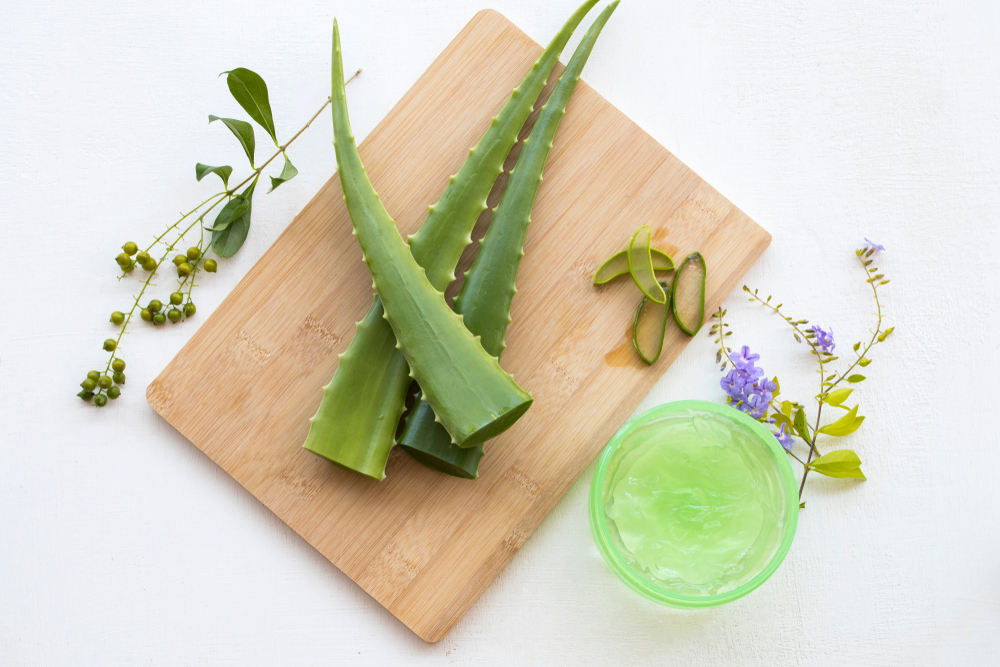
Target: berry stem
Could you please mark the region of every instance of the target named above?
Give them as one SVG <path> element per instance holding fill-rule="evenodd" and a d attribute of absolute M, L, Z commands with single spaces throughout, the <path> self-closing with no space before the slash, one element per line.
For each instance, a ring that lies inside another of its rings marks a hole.
<path fill-rule="evenodd" d="M 178 229 L 188 218 L 197 213 L 198 217 L 179 233 L 166 247 L 156 266 L 149 274 L 143 283 L 120 327 L 115 342 L 115 349 L 111 353 L 106 365 L 105 376 L 109 372 L 119 350 L 119 346 L 136 310 L 140 308 L 140 302 L 163 263 L 196 224 L 201 228 L 197 247 L 199 251 L 198 259 L 189 261 L 192 271 L 180 281 L 178 291 L 182 291 L 187 285 L 187 301 L 191 303 L 191 295 L 194 285 L 194 279 L 205 257 L 204 219 L 218 204 L 231 198 L 237 190 L 259 176 L 266 167 L 280 155 L 284 154 L 287 149 L 320 115 L 331 103 L 332 98 L 328 97 L 319 109 L 287 142 L 278 146 L 278 150 L 259 167 L 255 167 L 248 177 L 233 187 L 214 194 L 186 213 L 182 213 L 180 218 L 171 224 L 151 242 L 144 252 L 148 253 L 174 230 Z M 345 83 L 350 83 L 363 71 L 359 68 Z M 106 394 L 106 390 L 98 386 L 93 396 Z M 120 280 L 128 274 L 128 270 L 123 270 Z M 133 261 L 130 268 L 135 266 Z"/>

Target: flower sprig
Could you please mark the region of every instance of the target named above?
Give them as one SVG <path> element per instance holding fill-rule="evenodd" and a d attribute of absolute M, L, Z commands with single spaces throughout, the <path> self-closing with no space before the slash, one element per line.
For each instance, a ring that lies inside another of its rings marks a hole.
<path fill-rule="evenodd" d="M 862 383 L 867 377 L 854 371 L 872 364 L 871 353 L 873 348 L 887 339 L 894 331 L 893 327 L 884 328 L 883 309 L 878 290 L 890 282 L 874 264 L 873 256 L 885 248 L 866 239 L 866 245 L 856 250 L 856 255 L 866 273 L 876 307 L 877 319 L 869 340 L 856 342 L 853 347 L 854 360 L 843 370 L 830 369 L 830 365 L 840 359 L 834 352 L 836 345 L 832 327 L 824 328 L 803 319 L 795 319 L 782 311 L 783 303 L 772 304 L 772 296 L 761 297 L 758 291 L 743 286 L 751 302 L 760 304 L 782 317 L 789 326 L 796 342 L 806 344 L 818 364 L 819 390 L 815 397 L 817 405 L 815 417 L 810 423 L 804 405 L 798 402 L 778 399 L 780 388 L 777 376 L 768 380 L 763 370 L 755 365 L 760 358 L 745 346 L 737 353 L 727 346 L 727 339 L 733 333 L 725 317 L 727 312 L 721 308 L 712 316 L 717 322 L 709 329 L 719 347 L 715 356 L 723 371 L 732 368 L 720 382 L 729 404 L 768 425 L 786 452 L 803 466 L 799 492 L 801 498 L 809 471 L 837 478 L 867 479 L 861 469 L 860 457 L 852 450 L 840 449 L 821 455 L 816 442 L 823 436 L 844 437 L 858 430 L 866 418 L 858 414 L 859 405 L 849 407 L 844 404 L 853 393 L 853 388 L 840 385 Z M 823 413 L 825 405 L 847 411 L 837 419 L 824 425 Z M 796 436 L 805 443 L 807 450 L 804 454 L 795 452 Z"/>
<path fill-rule="evenodd" d="M 250 228 L 253 194 L 262 173 L 279 155 L 284 158 L 283 168 L 277 176 L 270 176 L 271 186 L 269 193 L 298 174 L 287 153 L 287 149 L 316 119 L 331 102 L 329 97 L 304 126 L 282 144 L 278 142 L 266 84 L 258 74 L 244 67 L 226 72 L 227 84 L 232 95 L 253 121 L 269 135 L 277 150 L 259 166 L 254 165 L 256 146 L 253 124 L 242 120 L 209 115 L 209 123 L 219 120 L 234 134 L 247 156 L 251 173 L 234 186 L 228 184 L 234 169 L 230 165 L 214 166 L 198 163 L 195 167 L 196 181 L 215 173 L 221 180 L 224 188 L 181 215 L 142 250 L 133 240 L 126 242 L 115 259 L 120 271 L 118 280 L 128 277 L 138 267 L 147 273 L 127 311 L 117 310 L 111 313 L 110 321 L 118 333 L 103 342 L 103 349 L 110 354 L 103 372 L 92 370 L 80 384 L 81 391 L 76 395 L 100 408 L 120 396 L 125 380 L 125 362 L 120 356 L 119 347 L 137 311 L 141 320 L 155 326 L 180 322 L 195 315 L 198 310 L 191 296 L 199 272 L 216 273 L 219 261 L 206 256 L 210 251 L 219 258 L 229 258 L 236 254 L 245 242 Z M 155 298 L 143 304 L 144 297 L 165 262 L 176 251 L 172 259 L 177 275 L 177 287 L 163 300 Z M 182 252 L 187 235 L 196 229 L 198 235 L 196 241 Z M 223 203 L 211 224 L 206 224 L 206 217 Z M 360 74 L 360 68 L 347 83 Z"/>

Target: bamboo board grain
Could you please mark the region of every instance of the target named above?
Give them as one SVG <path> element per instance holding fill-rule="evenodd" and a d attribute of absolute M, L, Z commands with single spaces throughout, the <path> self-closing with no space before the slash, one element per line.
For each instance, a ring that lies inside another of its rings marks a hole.
<path fill-rule="evenodd" d="M 649 368 L 633 352 L 628 331 L 640 295 L 627 278 L 596 289 L 590 276 L 603 259 L 622 248 L 639 223 L 652 225 L 655 244 L 678 260 L 699 249 L 708 264 L 707 309 L 713 311 L 770 243 L 768 234 L 582 81 L 559 128 L 532 216 L 503 365 L 536 398 L 533 407 L 512 429 L 488 444 L 478 481 L 457 480 L 425 469 L 397 449 L 390 458 L 385 481 L 379 483 L 339 469 L 301 448 L 322 391 L 372 299 L 371 282 L 355 241 L 337 177 L 333 176 L 146 391 L 149 405 L 320 552 L 422 638 L 432 642 L 443 638 L 516 552 L 691 339 L 670 325 L 662 357 Z M 413 233 L 473 145 L 542 48 L 499 14 L 489 10 L 478 13 L 359 147 L 369 175 L 403 234 Z M 593 58 L 609 57 L 598 45 Z"/>

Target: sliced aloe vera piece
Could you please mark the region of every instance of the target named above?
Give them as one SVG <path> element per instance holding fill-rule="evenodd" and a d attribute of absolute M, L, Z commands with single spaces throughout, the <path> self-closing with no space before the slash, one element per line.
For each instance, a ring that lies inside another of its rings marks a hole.
<path fill-rule="evenodd" d="M 657 361 L 662 351 L 666 324 L 669 316 L 670 284 L 664 281 L 660 281 L 660 285 L 668 296 L 668 303 L 658 304 L 644 296 L 636 312 L 633 327 L 633 344 L 638 354 L 646 363 L 651 365 Z"/>
<path fill-rule="evenodd" d="M 630 241 L 627 256 L 629 271 L 635 283 L 643 293 L 654 302 L 660 304 L 666 304 L 666 295 L 656 278 L 654 271 L 650 246 L 651 238 L 651 230 L 649 225 L 643 225 L 635 233 Z"/>
<path fill-rule="evenodd" d="M 672 309 L 674 318 L 682 330 L 691 335 L 696 334 L 703 324 L 705 308 L 705 285 L 707 270 L 704 258 L 698 251 L 689 255 L 680 266 L 675 276 L 672 293 Z"/>
<path fill-rule="evenodd" d="M 593 281 L 595 285 L 605 284 L 616 278 L 629 274 L 628 259 L 627 260 L 628 250 L 624 249 L 612 256 L 601 265 L 595 273 Z M 676 268 L 672 259 L 667 253 L 651 247 L 650 252 L 654 271 L 668 271 Z"/>

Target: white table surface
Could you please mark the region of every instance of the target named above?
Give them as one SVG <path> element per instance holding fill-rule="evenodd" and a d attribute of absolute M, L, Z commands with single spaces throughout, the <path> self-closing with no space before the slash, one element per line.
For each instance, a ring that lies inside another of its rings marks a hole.
<path fill-rule="evenodd" d="M 434 646 L 421 641 L 151 411 L 143 390 L 334 171 L 330 123 L 324 116 L 290 150 L 301 175 L 255 205 L 252 235 L 238 256 L 200 282 L 197 319 L 179 327 L 136 327 L 122 347 L 128 378 L 122 399 L 98 412 L 73 396 L 85 371 L 104 362 L 109 312 L 125 306 L 137 283 L 116 281 L 113 258 L 124 240 L 148 241 L 178 211 L 215 187 L 192 179 L 194 162 L 242 164 L 241 151 L 223 127 L 206 125 L 206 114 L 241 114 L 217 72 L 245 65 L 266 77 L 280 135 L 295 131 L 329 93 L 330 19 L 339 17 L 349 68 L 365 68 L 350 92 L 355 133 L 363 139 L 482 4 L 482 0 L 264 3 L 7 2 L 0 3 L 0 231 L 4 295 L 0 327 L 0 663 L 6 665 L 982 665 L 1000 662 L 1000 449 L 996 434 L 1000 145 L 1000 5 L 994 2 L 772 2 L 623 0 L 583 74 L 587 81 L 773 234 L 773 244 L 746 280 L 783 301 L 790 312 L 832 327 L 844 351 L 868 329 L 873 311 L 852 251 L 865 235 L 888 246 L 886 308 L 898 334 L 879 350 L 857 395 L 868 421 L 844 442 L 863 457 L 868 483 L 811 478 L 792 551 L 772 579 L 754 594 L 721 608 L 693 613 L 661 609 L 627 591 L 605 568 L 589 536 L 585 503 L 589 469 L 447 638 Z M 777 320 L 735 293 L 726 302 L 738 341 L 751 344 L 788 393 L 810 401 L 815 377 L 809 360 Z M 710 338 L 700 334 L 639 407 L 682 398 L 722 399 Z M 492 4 L 538 41 L 547 42 L 577 1 L 497 0 Z"/>

